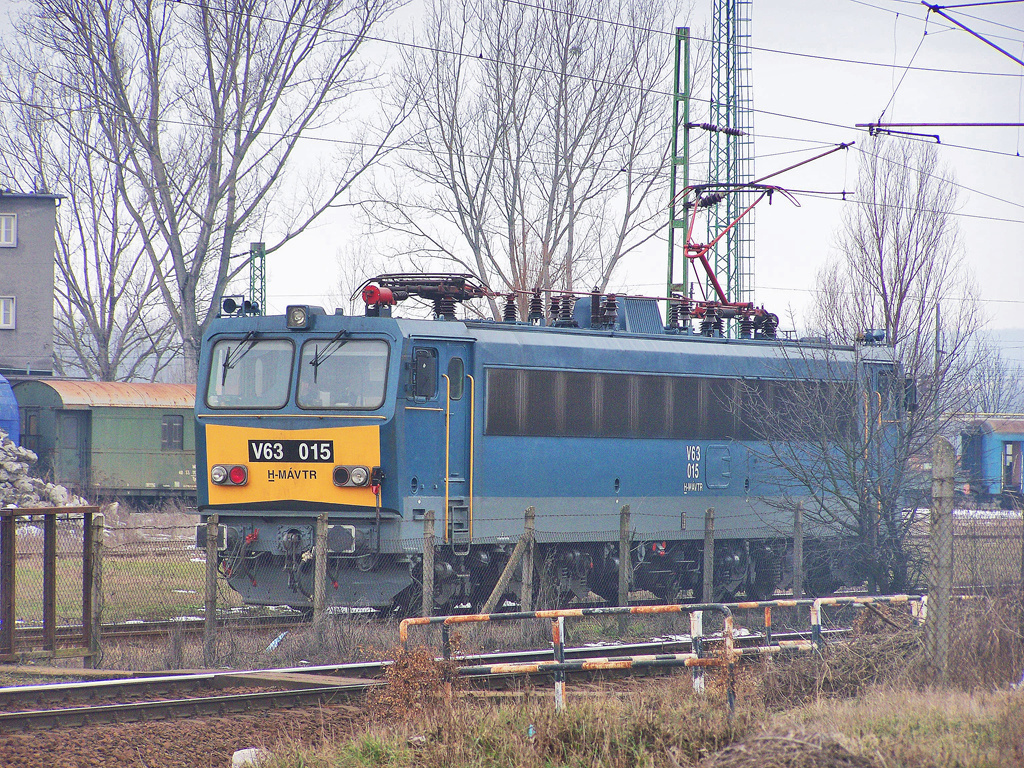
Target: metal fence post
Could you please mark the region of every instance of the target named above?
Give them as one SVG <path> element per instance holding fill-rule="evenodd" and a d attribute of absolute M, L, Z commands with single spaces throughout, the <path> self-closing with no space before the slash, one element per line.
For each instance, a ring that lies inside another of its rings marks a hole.
<path fill-rule="evenodd" d="M 90 655 L 84 658 L 83 665 L 87 668 L 95 668 L 100 664 L 101 628 L 103 605 L 102 576 L 102 558 L 105 527 L 105 517 L 103 513 L 85 513 L 83 523 L 83 638 L 85 647 L 90 651 Z"/>
<path fill-rule="evenodd" d="M 522 589 L 520 610 L 527 612 L 533 610 L 532 600 L 533 596 L 533 582 L 535 562 L 535 508 L 531 506 L 525 510 L 524 531 L 527 535 L 527 545 L 522 564 Z"/>
<path fill-rule="evenodd" d="M 435 515 L 435 510 L 428 510 L 424 518 L 422 585 L 421 616 L 426 617 L 433 615 L 434 593 Z"/>
<path fill-rule="evenodd" d="M 212 666 L 215 660 L 217 620 L 216 612 L 217 598 L 217 579 L 218 569 L 217 554 L 219 515 L 212 514 L 208 516 L 206 535 L 206 570 L 204 636 L 203 654 L 205 666 Z"/>
<path fill-rule="evenodd" d="M 705 515 L 703 565 L 703 582 L 702 601 L 706 603 L 713 602 L 714 580 L 714 548 L 715 544 L 714 527 L 714 520 L 715 512 L 714 508 L 707 508 Z"/>
<path fill-rule="evenodd" d="M 552 628 L 554 659 L 556 664 L 561 665 L 565 664 L 564 641 L 565 637 L 564 616 L 559 616 L 553 620 Z M 555 704 L 556 712 L 562 712 L 565 708 L 565 670 L 560 667 L 555 670 Z"/>
<path fill-rule="evenodd" d="M 314 623 L 318 623 L 323 619 L 326 600 L 327 550 L 328 516 L 326 512 L 317 516 L 315 539 L 314 580 L 313 613 Z"/>
<path fill-rule="evenodd" d="M 629 605 L 629 591 L 631 570 L 630 539 L 629 535 L 630 529 L 630 505 L 624 505 L 620 512 L 620 530 L 618 554 L 619 558 L 618 587 L 618 606 L 625 606 Z M 624 635 L 628 624 L 628 615 L 620 615 L 618 622 L 620 635 Z"/>
<path fill-rule="evenodd" d="M 15 606 L 16 520 L 13 514 L 0 515 L 0 654 L 13 654 L 15 650 L 15 636 L 16 614 Z"/>
<path fill-rule="evenodd" d="M 56 551 L 57 525 L 56 514 L 44 514 L 43 519 L 44 536 L 43 547 L 43 602 L 42 606 L 43 620 L 43 649 L 53 652 L 56 648 Z"/>
<path fill-rule="evenodd" d="M 694 611 L 690 613 L 690 625 L 691 649 L 697 658 L 703 658 L 703 611 Z M 705 693 L 705 672 L 703 666 L 694 666 L 692 669 L 692 685 L 694 693 L 699 694 Z"/>
<path fill-rule="evenodd" d="M 803 564 L 804 554 L 803 507 L 802 502 L 798 502 L 794 510 L 793 551 L 793 593 L 794 599 L 803 599 Z"/>
<path fill-rule="evenodd" d="M 930 666 L 937 681 L 945 683 L 948 676 L 948 666 L 950 618 L 953 566 L 953 521 L 952 517 L 953 499 L 954 451 L 949 441 L 941 437 L 935 437 L 932 447 L 932 505 L 930 521 L 930 547 L 928 569 L 928 585 L 929 589 L 928 618 L 925 625 L 925 647 Z"/>

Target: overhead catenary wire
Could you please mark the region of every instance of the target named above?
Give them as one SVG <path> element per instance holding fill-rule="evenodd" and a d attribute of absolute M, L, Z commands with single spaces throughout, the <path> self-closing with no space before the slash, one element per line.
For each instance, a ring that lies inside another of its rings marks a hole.
<path fill-rule="evenodd" d="M 476 60 L 482 60 L 491 63 L 513 65 L 500 59 L 466 51 L 458 51 L 439 48 L 387 38 L 365 35 L 363 39 L 402 46 L 434 53 L 441 53 Z M 528 71 L 551 74 L 559 74 L 597 84 L 636 90 L 650 94 L 671 97 L 672 93 L 654 88 L 647 88 L 574 73 L 565 73 L 534 66 L 517 64 Z M 850 126 L 832 122 L 754 108 L 753 113 L 825 126 L 850 130 Z M 1008 153 L 964 145 L 947 143 L 943 146 L 1010 157 L 1018 157 L 1016 153 Z M 325 28 L 317 28 L 322 32 L 335 35 L 352 36 L 353 33 Z M 176 5 L 189 6 L 201 9 L 201 4 L 188 0 L 176 0 Z M 253 15 L 260 20 L 284 23 L 284 21 L 275 17 Z M 995 76 L 1004 76 L 1016 77 L 1016 74 L 1002 73 L 974 73 Z M 969 74 L 958 70 L 932 70 L 930 71 L 964 74 Z M 839 62 L 857 64 L 862 62 L 846 59 L 834 59 Z M 709 104 L 711 100 L 695 97 L 691 100 Z M 639 28 L 653 33 L 668 34 L 658 30 Z M 517 0 L 505 0 L 522 5 L 530 5 Z M 313 140 L 330 140 L 317 137 L 308 137 Z M 892 65 L 875 63 L 879 66 L 888 67 Z M 184 121 L 177 121 L 182 125 L 190 124 Z M 764 49 L 774 52 L 785 53 L 771 49 Z M 202 122 L 195 125 L 203 126 Z"/>

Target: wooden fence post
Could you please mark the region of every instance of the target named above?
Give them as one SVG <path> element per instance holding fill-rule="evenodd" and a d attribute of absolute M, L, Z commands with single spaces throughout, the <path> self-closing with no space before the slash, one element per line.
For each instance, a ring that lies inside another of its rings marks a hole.
<path fill-rule="evenodd" d="M 714 508 L 707 508 L 705 516 L 703 562 L 703 579 L 702 602 L 709 603 L 713 601 L 714 593 L 714 548 L 715 544 L 714 527 L 714 519 L 715 513 Z"/>
<path fill-rule="evenodd" d="M 327 548 L 328 516 L 325 512 L 317 516 L 315 539 L 314 582 L 313 611 L 314 624 L 318 624 L 323 619 L 326 601 Z"/>
<path fill-rule="evenodd" d="M 793 595 L 795 599 L 803 599 L 803 554 L 804 545 L 803 522 L 803 507 L 802 502 L 798 502 L 794 510 L 793 553 Z"/>
<path fill-rule="evenodd" d="M 525 510 L 524 531 L 528 537 L 527 548 L 523 558 L 522 569 L 522 592 L 520 609 L 525 612 L 533 611 L 533 582 L 535 563 L 535 508 L 531 506 Z"/>
<path fill-rule="evenodd" d="M 204 631 L 204 643 L 203 648 L 204 664 L 208 667 L 214 664 L 216 652 L 216 638 L 217 624 L 216 607 L 217 603 L 218 547 L 219 514 L 208 515 L 206 535 L 206 573 Z"/>
<path fill-rule="evenodd" d="M 435 510 L 428 510 L 424 519 L 423 559 L 421 615 L 426 618 L 432 615 L 434 602 L 434 565 L 435 543 Z"/>
<path fill-rule="evenodd" d="M 943 437 L 935 437 L 932 447 L 932 504 L 930 520 L 930 539 L 928 565 L 928 586 L 929 590 L 928 611 L 925 627 L 925 650 L 933 673 L 938 682 L 945 683 L 948 676 L 948 667 L 950 620 L 953 568 L 953 522 L 952 513 L 954 497 L 953 484 L 955 455 L 952 445 Z"/>

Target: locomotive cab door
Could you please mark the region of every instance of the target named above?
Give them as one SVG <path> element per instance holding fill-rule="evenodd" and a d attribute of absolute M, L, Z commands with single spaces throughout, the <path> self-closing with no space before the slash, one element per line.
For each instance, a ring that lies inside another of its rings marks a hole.
<path fill-rule="evenodd" d="M 472 507 L 473 457 L 472 453 L 474 420 L 473 407 L 475 400 L 475 382 L 469 373 L 469 366 L 471 345 L 463 343 L 446 345 L 443 354 L 441 379 L 446 411 L 446 539 L 454 543 L 469 543 L 472 537 Z"/>
<path fill-rule="evenodd" d="M 473 406 L 476 396 L 474 379 L 469 375 L 472 346 L 469 342 L 424 339 L 415 341 L 411 355 L 413 374 L 411 393 L 415 405 L 406 406 L 409 429 L 408 449 L 415 479 L 414 484 L 426 496 L 436 496 L 443 511 L 443 541 L 450 543 L 468 544 L 472 537 L 473 429 Z"/>

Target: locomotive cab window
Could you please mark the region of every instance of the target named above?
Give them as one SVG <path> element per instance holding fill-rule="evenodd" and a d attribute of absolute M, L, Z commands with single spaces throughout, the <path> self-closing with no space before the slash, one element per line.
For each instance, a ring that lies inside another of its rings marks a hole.
<path fill-rule="evenodd" d="M 212 350 L 206 398 L 207 405 L 212 408 L 279 408 L 284 406 L 288 399 L 294 347 L 291 341 L 283 339 L 260 339 L 245 337 L 217 341 Z"/>
<path fill-rule="evenodd" d="M 455 357 L 449 361 L 447 374 L 450 384 L 450 396 L 451 400 L 459 400 L 463 397 L 464 391 L 465 370 L 463 359 Z"/>
<path fill-rule="evenodd" d="M 371 410 L 379 408 L 385 400 L 389 344 L 382 340 L 369 339 L 345 340 L 319 339 L 305 342 L 302 348 L 297 397 L 299 407 L 310 409 L 346 409 Z"/>

